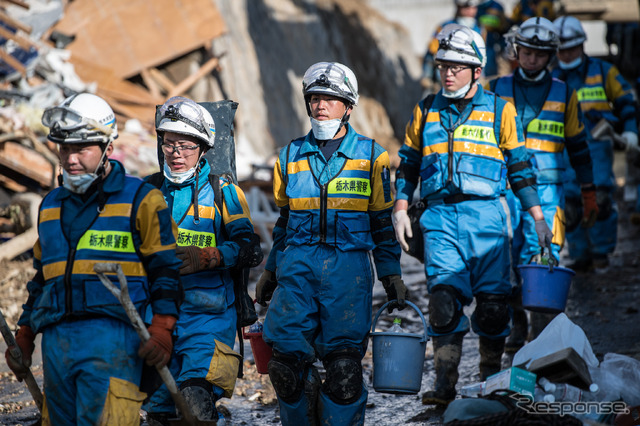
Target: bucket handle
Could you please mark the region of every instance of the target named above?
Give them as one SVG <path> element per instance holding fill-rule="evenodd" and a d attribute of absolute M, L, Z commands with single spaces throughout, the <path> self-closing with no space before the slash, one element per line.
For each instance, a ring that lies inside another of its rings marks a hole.
<path fill-rule="evenodd" d="M 549 268 L 550 273 L 553 273 L 554 266 L 558 266 L 559 262 L 558 261 L 553 254 L 551 247 L 548 247 L 549 254 L 548 258 L 548 262 Z M 540 254 L 541 258 L 544 257 L 544 252 L 545 248 L 541 246 L 541 250 Z"/>
<path fill-rule="evenodd" d="M 407 300 L 404 302 L 409 306 L 413 308 L 419 315 L 423 323 L 423 339 L 421 339 L 421 342 L 428 342 L 427 329 L 427 324 L 424 316 L 419 308 L 413 303 Z M 376 314 L 373 322 L 371 332 L 373 333 L 376 325 L 381 314 L 388 305 L 396 300 L 395 299 L 389 301 L 384 304 Z"/>

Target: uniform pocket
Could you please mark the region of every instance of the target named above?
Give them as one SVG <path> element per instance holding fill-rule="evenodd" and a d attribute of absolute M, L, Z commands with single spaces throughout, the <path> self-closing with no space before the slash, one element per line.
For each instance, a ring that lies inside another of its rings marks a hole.
<path fill-rule="evenodd" d="M 313 243 L 313 215 L 308 212 L 302 212 L 290 211 L 290 214 L 287 225 L 287 239 L 289 244 L 293 243 L 294 245 L 309 244 Z"/>
<path fill-rule="evenodd" d="M 442 166 L 440 156 L 438 153 L 434 153 L 422 158 L 420 172 L 420 176 L 422 183 L 422 187 L 426 192 L 426 194 L 430 194 L 441 189 L 443 185 L 443 177 Z"/>
<path fill-rule="evenodd" d="M 180 308 L 181 312 L 190 313 L 219 313 L 224 312 L 227 308 L 226 291 L 225 286 L 220 286 L 214 289 L 194 288 L 186 290 L 184 300 Z"/>
<path fill-rule="evenodd" d="M 461 155 L 458 162 L 457 170 L 459 178 L 459 187 L 464 194 L 475 195 L 483 197 L 489 197 L 494 196 L 500 193 L 501 185 L 503 162 L 489 158 L 469 155 Z"/>
<path fill-rule="evenodd" d="M 240 355 L 234 351 L 227 345 L 215 339 L 215 349 L 206 378 L 207 381 L 223 389 L 224 393 L 223 396 L 227 398 L 232 397 L 237 377 L 239 365 L 242 359 Z"/>
<path fill-rule="evenodd" d="M 336 245 L 343 250 L 347 250 L 360 249 L 369 250 L 373 248 L 373 241 L 371 235 L 370 219 L 368 214 L 360 212 L 336 212 Z"/>
<path fill-rule="evenodd" d="M 140 392 L 137 385 L 122 379 L 111 377 L 109 387 L 102 414 L 97 425 L 138 425 L 140 422 L 139 412 L 143 401 L 146 397 L 146 393 Z"/>
<path fill-rule="evenodd" d="M 537 171 L 537 179 L 538 183 L 559 183 L 563 181 L 564 165 L 564 161 L 563 154 L 559 153 L 545 152 L 538 151 L 533 153 L 532 162 Z"/>

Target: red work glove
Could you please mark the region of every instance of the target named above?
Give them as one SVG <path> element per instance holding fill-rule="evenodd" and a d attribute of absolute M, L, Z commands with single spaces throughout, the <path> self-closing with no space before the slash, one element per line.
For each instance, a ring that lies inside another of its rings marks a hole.
<path fill-rule="evenodd" d="M 183 262 L 179 269 L 181 275 L 191 274 L 197 272 L 208 269 L 213 269 L 221 264 L 221 255 L 219 251 L 216 247 L 208 247 L 202 248 L 195 246 L 178 246 L 176 250 L 176 255 Z"/>
<path fill-rule="evenodd" d="M 596 190 L 595 185 L 590 185 L 581 188 L 582 201 L 583 209 L 583 213 L 582 226 L 586 228 L 592 227 L 596 222 L 599 210 L 596 200 Z"/>
<path fill-rule="evenodd" d="M 35 348 L 35 335 L 30 327 L 25 325 L 21 325 L 15 337 L 17 345 L 22 353 L 22 360 L 17 360 L 12 356 L 10 351 L 12 347 L 7 348 L 5 355 L 6 363 L 20 381 L 27 377 L 28 369 L 32 363 L 32 355 Z"/>
<path fill-rule="evenodd" d="M 152 322 L 148 329 L 151 336 L 149 340 L 145 343 L 141 343 L 138 353 L 140 357 L 145 359 L 148 365 L 160 368 L 166 365 L 170 358 L 173 346 L 172 337 L 172 332 L 176 322 L 176 318 L 169 315 L 154 314 L 152 318 Z"/>

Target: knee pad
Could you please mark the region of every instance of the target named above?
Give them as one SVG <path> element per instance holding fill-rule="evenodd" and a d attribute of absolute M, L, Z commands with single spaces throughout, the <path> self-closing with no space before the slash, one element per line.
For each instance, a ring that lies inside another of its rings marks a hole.
<path fill-rule="evenodd" d="M 508 295 L 503 295 L 487 294 L 481 293 L 476 296 L 477 305 L 473 315 L 474 315 L 476 323 L 480 330 L 489 335 L 496 335 L 503 331 L 508 324 L 510 320 L 509 306 L 507 301 Z"/>
<path fill-rule="evenodd" d="M 568 233 L 574 230 L 580 225 L 582 218 L 582 211 L 581 200 L 576 198 L 567 198 L 565 202 L 565 228 Z"/>
<path fill-rule="evenodd" d="M 435 287 L 430 296 L 429 303 L 429 322 L 434 331 L 439 334 L 447 334 L 453 331 L 456 327 L 462 315 L 462 304 L 458 301 L 457 292 L 453 287 L 446 285 L 440 285 Z"/>
<path fill-rule="evenodd" d="M 337 349 L 330 353 L 322 360 L 326 371 L 326 378 L 322 388 L 325 394 L 327 394 L 331 400 L 337 404 L 346 405 L 353 403 L 359 399 L 362 394 L 363 380 L 362 376 L 361 355 L 359 350 L 355 348 Z"/>
<path fill-rule="evenodd" d="M 195 417 L 201 420 L 217 420 L 218 418 L 217 412 L 215 405 L 217 399 L 213 394 L 213 389 L 211 384 L 204 379 L 190 379 L 180 385 L 180 391 Z"/>
<path fill-rule="evenodd" d="M 293 403 L 297 401 L 301 398 L 304 387 L 303 375 L 304 371 L 304 361 L 298 360 L 295 356 L 287 355 L 274 351 L 271 359 L 268 364 L 268 373 L 273 386 L 278 398 L 287 403 Z"/>

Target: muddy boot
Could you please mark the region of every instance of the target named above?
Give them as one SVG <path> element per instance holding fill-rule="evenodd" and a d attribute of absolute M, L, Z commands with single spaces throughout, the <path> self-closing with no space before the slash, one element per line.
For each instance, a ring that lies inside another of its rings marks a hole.
<path fill-rule="evenodd" d="M 434 355 L 434 361 L 436 376 L 434 390 L 425 392 L 422 397 L 422 403 L 426 405 L 447 405 L 455 399 L 456 391 L 455 386 L 458 380 L 458 366 L 460 362 L 464 333 L 455 333 L 457 334 L 433 337 Z"/>
<path fill-rule="evenodd" d="M 480 364 L 479 363 L 480 379 L 481 381 L 485 381 L 487 377 L 492 375 L 501 371 L 501 361 L 505 346 L 505 338 L 500 338 L 495 340 L 480 335 L 479 340 Z"/>
<path fill-rule="evenodd" d="M 509 303 L 513 311 L 513 325 L 511 329 L 511 333 L 508 337 L 505 344 L 504 352 L 511 358 L 518 350 L 524 346 L 528 335 L 528 320 L 527 313 L 522 305 L 522 296 L 520 291 L 518 294 L 509 299 Z"/>

